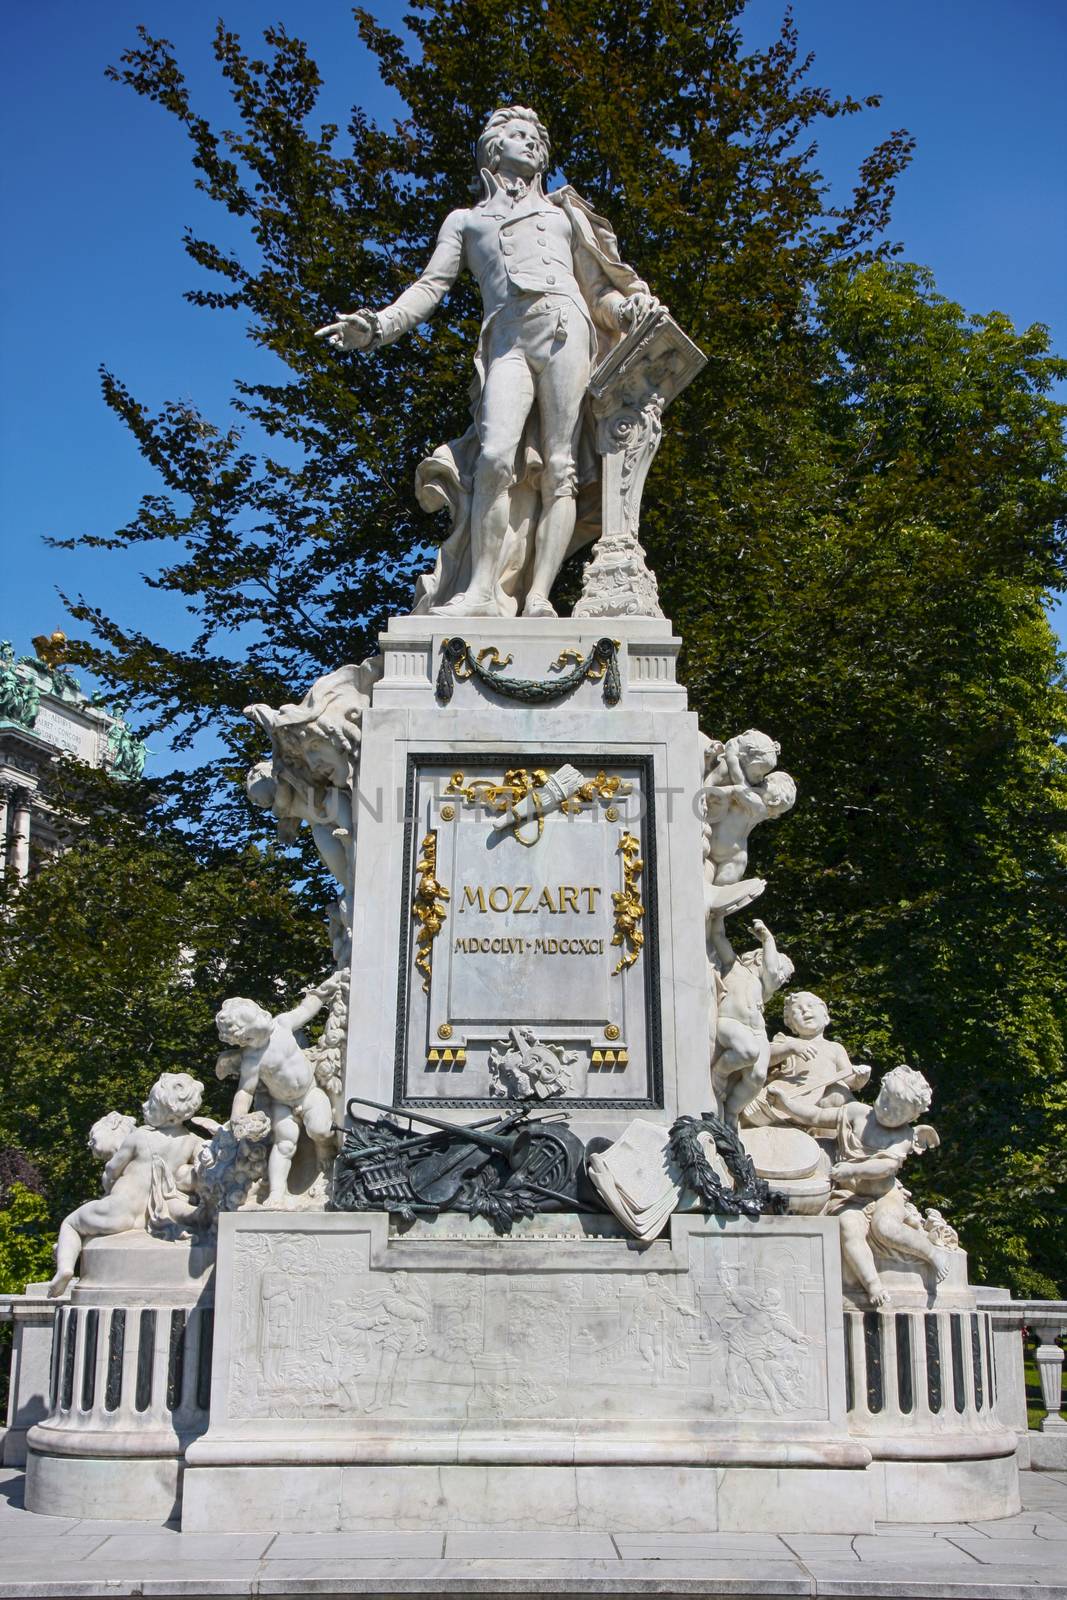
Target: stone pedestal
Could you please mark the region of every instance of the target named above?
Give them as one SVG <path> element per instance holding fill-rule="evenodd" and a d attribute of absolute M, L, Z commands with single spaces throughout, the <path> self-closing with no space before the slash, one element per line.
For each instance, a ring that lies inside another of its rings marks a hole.
<path fill-rule="evenodd" d="M 27 1509 L 54 1516 L 166 1521 L 178 1511 L 181 1460 L 187 1443 L 206 1427 L 212 1345 L 214 1251 L 199 1245 L 155 1240 L 141 1231 L 88 1241 L 82 1253 L 81 1276 L 54 1321 L 47 1416 L 28 1432 Z"/>
<path fill-rule="evenodd" d="M 567 1527 L 864 1531 L 873 1521 L 867 1446 L 849 1438 L 836 1224 L 818 1218 L 739 1220 L 676 1215 L 669 1238 L 640 1249 L 599 1216 L 544 1218 L 501 1240 L 484 1224 L 454 1217 L 392 1233 L 385 1214 L 302 1216 L 247 1214 L 222 1218 L 219 1245 L 219 1325 L 209 1431 L 186 1451 L 183 1528 Z"/>
<path fill-rule="evenodd" d="M 467 1122 L 478 1108 L 498 1108 L 488 1057 L 511 1026 L 527 1026 L 575 1059 L 561 1104 L 579 1135 L 617 1137 L 637 1114 L 666 1122 L 707 1101 L 710 988 L 705 951 L 697 796 L 702 779 L 700 737 L 674 670 L 679 643 L 666 622 L 649 618 L 513 620 L 394 618 L 381 640 L 385 668 L 363 717 L 356 829 L 352 993 L 345 1092 Z M 525 829 L 495 829 L 490 791 L 511 770 L 554 772 L 565 766 L 602 785 L 581 807 L 551 809 L 547 789 Z M 615 663 L 551 702 L 513 696 L 511 684 L 559 684 L 611 628 Z M 500 690 L 463 666 L 438 692 L 445 642 L 458 636 L 489 671 L 499 661 Z"/>

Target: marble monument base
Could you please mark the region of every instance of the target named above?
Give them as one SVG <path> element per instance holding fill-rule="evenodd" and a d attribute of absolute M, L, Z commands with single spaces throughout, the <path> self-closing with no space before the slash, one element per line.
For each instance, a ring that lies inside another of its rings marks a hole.
<path fill-rule="evenodd" d="M 181 1463 L 186 1444 L 206 1426 L 212 1338 L 214 1253 L 211 1247 L 189 1242 L 159 1241 L 138 1230 L 87 1241 L 82 1255 L 80 1280 L 56 1311 L 53 1326 L 47 1415 L 28 1432 L 26 1509 L 53 1516 L 163 1522 L 176 1515 L 180 1502 Z"/>
<path fill-rule="evenodd" d="M 466 1527 L 734 1530 L 775 1527 L 832 1532 L 869 1530 L 875 1517 L 865 1444 L 849 1439 L 837 1228 L 823 1218 L 728 1219 L 678 1214 L 666 1239 L 641 1248 L 602 1217 L 543 1217 L 503 1238 L 461 1216 L 392 1232 L 385 1214 L 244 1213 L 221 1218 L 217 1275 L 218 1309 L 209 1429 L 186 1450 L 182 1519 L 184 1529 Z"/>

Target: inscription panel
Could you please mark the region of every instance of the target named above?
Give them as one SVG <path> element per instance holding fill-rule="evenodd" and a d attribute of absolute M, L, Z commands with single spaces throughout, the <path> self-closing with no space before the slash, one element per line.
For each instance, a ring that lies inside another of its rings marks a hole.
<path fill-rule="evenodd" d="M 434 1245 L 435 1267 L 397 1265 L 404 1255 L 390 1246 L 374 1265 L 369 1233 L 260 1228 L 244 1217 L 233 1235 L 231 1335 L 227 1357 L 225 1417 L 230 1425 L 297 1421 L 353 1427 L 357 1435 L 391 1434 L 401 1423 L 435 1431 L 477 1423 L 478 1434 L 575 1430 L 587 1419 L 601 1425 L 677 1422 L 679 1428 L 735 1438 L 739 1425 L 813 1437 L 843 1416 L 843 1375 L 827 1367 L 841 1340 L 828 1337 L 828 1274 L 822 1233 L 784 1226 L 772 1237 L 714 1232 L 690 1234 L 687 1271 L 668 1261 L 668 1270 L 644 1270 L 610 1243 L 513 1243 L 507 1268 L 496 1245 L 488 1242 L 486 1269 L 470 1265 L 471 1247 Z M 560 1268 L 545 1267 L 542 1248 L 558 1256 Z"/>
<path fill-rule="evenodd" d="M 493 1068 L 503 1050 L 519 1063 L 525 1050 L 551 1050 L 567 1063 L 565 1072 L 553 1074 L 553 1096 L 582 1106 L 653 1107 L 662 1103 L 658 1000 L 658 920 L 651 760 L 636 756 L 612 758 L 556 750 L 550 755 L 506 754 L 460 762 L 456 755 L 412 757 L 409 767 L 407 856 L 398 985 L 398 1023 L 394 1097 L 399 1104 L 494 1105 L 530 1075 Z"/>
<path fill-rule="evenodd" d="M 98 765 L 102 735 L 93 727 L 88 727 L 74 717 L 48 705 L 43 705 L 38 713 L 33 730 L 39 737 L 90 765 Z"/>

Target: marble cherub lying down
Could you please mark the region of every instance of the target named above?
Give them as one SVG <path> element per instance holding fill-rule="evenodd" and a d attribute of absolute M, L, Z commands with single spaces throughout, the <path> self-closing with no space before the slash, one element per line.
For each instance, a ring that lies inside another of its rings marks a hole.
<path fill-rule="evenodd" d="M 106 1159 L 102 1181 L 103 1195 L 76 1208 L 61 1223 L 55 1251 L 56 1270 L 47 1290 L 51 1297 L 62 1296 L 75 1274 L 85 1240 L 144 1227 L 164 1238 L 181 1230 L 194 1219 L 200 1204 L 192 1189 L 194 1161 L 205 1140 L 184 1125 L 200 1109 L 204 1085 L 186 1073 L 163 1073 L 152 1087 L 142 1109 L 143 1125 L 137 1125 L 132 1118 L 112 1111 L 93 1125 L 89 1138 L 90 1148 L 98 1158 Z"/>

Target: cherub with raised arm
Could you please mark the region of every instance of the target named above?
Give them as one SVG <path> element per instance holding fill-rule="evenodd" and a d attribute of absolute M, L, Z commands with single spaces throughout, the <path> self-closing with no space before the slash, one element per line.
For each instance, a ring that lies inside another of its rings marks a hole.
<path fill-rule="evenodd" d="M 738 957 L 726 934 L 722 915 L 711 921 L 709 935 L 714 954 L 718 996 L 717 1013 L 711 1063 L 711 1077 L 716 1115 L 730 1126 L 736 1128 L 742 1111 L 766 1084 L 771 1048 L 764 1017 L 764 1004 L 792 977 L 794 969 L 790 959 L 778 950 L 772 934 L 763 922 L 755 920 L 752 925 L 761 947 Z"/>
<path fill-rule="evenodd" d="M 884 1255 L 919 1260 L 932 1268 L 938 1282 L 943 1281 L 950 1268 L 949 1252 L 935 1244 L 909 1214 L 908 1193 L 897 1177 L 907 1157 L 939 1146 L 936 1130 L 915 1120 L 930 1108 L 932 1091 L 924 1075 L 904 1063 L 885 1073 L 873 1106 L 854 1101 L 842 1106 L 814 1110 L 809 1127 L 835 1133 L 840 1157 L 830 1171 L 835 1186 L 825 1209 L 840 1218 L 843 1266 L 847 1277 L 865 1291 L 873 1306 L 886 1305 L 891 1297 L 878 1272 L 875 1249 Z"/>
<path fill-rule="evenodd" d="M 193 1162 L 205 1139 L 183 1126 L 200 1108 L 204 1086 L 186 1073 L 164 1073 L 154 1084 L 143 1107 L 144 1125 L 137 1126 L 132 1118 L 112 1112 L 93 1125 L 89 1143 L 94 1155 L 107 1158 L 102 1178 L 103 1196 L 80 1205 L 62 1221 L 55 1249 L 56 1270 L 48 1289 L 49 1297 L 60 1298 L 75 1274 L 84 1240 L 146 1227 L 163 1234 L 191 1223 L 199 1206 L 192 1192 Z"/>
<path fill-rule="evenodd" d="M 217 1013 L 216 1024 L 221 1040 L 230 1047 L 219 1054 L 215 1070 L 220 1079 L 236 1074 L 239 1080 L 230 1115 L 234 1122 L 252 1110 L 256 1092 L 261 1086 L 270 1096 L 269 1112 L 272 1125 L 272 1147 L 268 1162 L 269 1191 L 266 1206 L 285 1207 L 288 1179 L 302 1125 L 314 1143 L 321 1171 L 328 1171 L 335 1149 L 332 1107 L 328 1094 L 316 1081 L 315 1065 L 296 1040 L 295 1033 L 318 1014 L 344 978 L 338 973 L 308 992 L 292 1010 L 274 1016 L 253 1000 L 240 997 L 228 998 Z"/>
<path fill-rule="evenodd" d="M 809 1127 L 813 1110 L 839 1107 L 853 1099 L 853 1092 L 863 1088 L 870 1078 L 870 1066 L 852 1063 L 843 1045 L 825 1037 L 830 1015 L 823 999 L 808 991 L 793 991 L 784 1001 L 785 1032 L 774 1035 L 770 1048 L 770 1073 L 766 1086 L 744 1112 L 742 1119 L 745 1126 L 771 1125 Z"/>
<path fill-rule="evenodd" d="M 708 740 L 705 751 L 705 778 L 703 786 L 705 903 L 707 915 L 733 912 L 758 897 L 766 886 L 763 879 L 745 877 L 748 863 L 748 837 L 757 824 L 783 816 L 796 802 L 796 786 L 789 774 L 776 769 L 781 747 L 764 734 L 753 728 L 725 742 Z"/>

